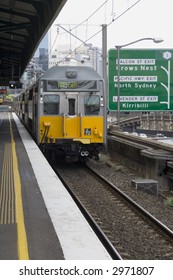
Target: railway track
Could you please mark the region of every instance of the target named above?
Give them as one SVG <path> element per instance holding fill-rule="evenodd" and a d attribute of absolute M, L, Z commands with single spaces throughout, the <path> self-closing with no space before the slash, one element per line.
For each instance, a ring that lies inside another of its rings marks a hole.
<path fill-rule="evenodd" d="M 93 226 L 98 236 L 110 253 L 113 259 L 149 259 L 156 260 L 173 259 L 173 232 L 146 211 L 116 187 L 105 179 L 104 177 L 85 166 L 75 165 L 58 166 L 54 167 L 62 180 L 66 184 L 69 191 L 77 203 L 82 206 L 84 215 L 90 217 L 89 223 Z"/>

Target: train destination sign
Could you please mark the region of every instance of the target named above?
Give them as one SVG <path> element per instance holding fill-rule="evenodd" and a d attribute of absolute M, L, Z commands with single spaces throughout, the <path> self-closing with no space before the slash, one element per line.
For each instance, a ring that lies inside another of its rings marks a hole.
<path fill-rule="evenodd" d="M 44 91 L 54 91 L 71 90 L 75 90 L 80 89 L 86 91 L 96 90 L 97 92 L 99 89 L 99 85 L 97 81 L 95 80 L 76 80 L 72 81 L 62 80 L 45 80 L 44 83 Z"/>
<path fill-rule="evenodd" d="M 118 68 L 117 49 L 110 49 L 109 51 L 108 70 L 109 80 L 108 88 L 109 92 L 108 97 L 108 109 L 111 111 L 117 111 L 118 87 L 118 79 L 119 77 L 120 100 L 120 111 L 173 111 L 173 49 L 120 49 L 120 57 L 119 61 L 120 73 L 118 78 Z"/>

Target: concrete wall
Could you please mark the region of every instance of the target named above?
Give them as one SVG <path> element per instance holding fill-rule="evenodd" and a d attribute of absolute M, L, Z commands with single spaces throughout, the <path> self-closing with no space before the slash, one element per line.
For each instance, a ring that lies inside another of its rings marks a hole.
<path fill-rule="evenodd" d="M 114 151 L 115 152 L 119 154 L 128 158 L 136 163 L 139 163 L 138 167 L 140 172 L 144 177 L 145 178 L 150 179 L 157 180 L 158 182 L 159 191 L 162 191 L 173 190 L 173 181 L 170 180 L 167 175 L 167 163 L 173 161 L 173 157 L 172 153 L 159 149 L 150 149 L 147 147 L 143 145 L 138 144 L 125 139 L 121 139 L 115 136 L 108 136 L 107 139 L 107 150 L 111 155 Z"/>
<path fill-rule="evenodd" d="M 107 149 L 110 154 L 111 154 L 114 152 L 123 156 L 137 163 L 139 163 L 139 168 L 141 173 L 145 176 L 145 162 L 144 158 L 141 154 L 141 152 L 144 148 L 144 146 L 142 145 L 136 145 L 129 141 L 122 139 L 121 140 L 116 137 L 110 138 L 108 136 L 107 143 Z"/>

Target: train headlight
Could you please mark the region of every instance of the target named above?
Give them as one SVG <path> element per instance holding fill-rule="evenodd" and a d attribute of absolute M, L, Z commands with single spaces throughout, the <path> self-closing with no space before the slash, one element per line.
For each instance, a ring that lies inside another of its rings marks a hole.
<path fill-rule="evenodd" d="M 15 89 L 16 87 L 16 82 L 14 81 L 9 81 L 9 88 L 11 89 Z"/>
<path fill-rule="evenodd" d="M 104 105 L 104 101 L 103 96 L 101 96 L 100 101 L 100 106 L 103 107 Z"/>

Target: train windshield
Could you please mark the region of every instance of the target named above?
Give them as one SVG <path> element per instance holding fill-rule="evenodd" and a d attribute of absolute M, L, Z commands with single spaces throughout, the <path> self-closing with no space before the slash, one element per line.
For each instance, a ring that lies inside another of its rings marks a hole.
<path fill-rule="evenodd" d="M 45 95 L 43 96 L 44 110 L 44 114 L 50 115 L 59 114 L 59 95 L 55 95 L 53 94 L 51 95 Z"/>
<path fill-rule="evenodd" d="M 88 95 L 90 96 L 85 96 L 84 99 L 84 105 L 85 115 L 98 115 L 100 110 L 100 97 L 96 95 Z"/>

